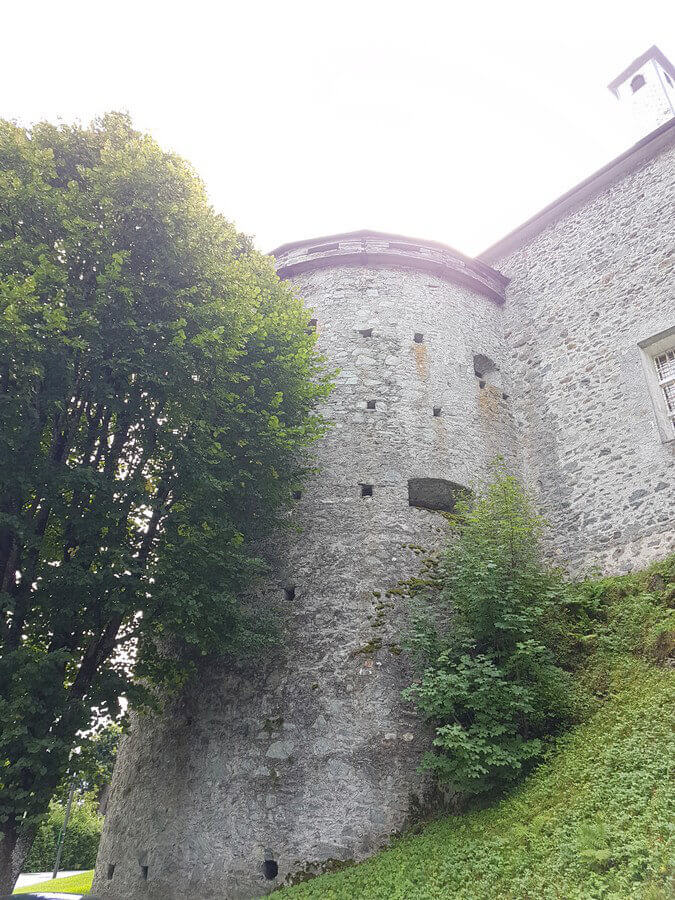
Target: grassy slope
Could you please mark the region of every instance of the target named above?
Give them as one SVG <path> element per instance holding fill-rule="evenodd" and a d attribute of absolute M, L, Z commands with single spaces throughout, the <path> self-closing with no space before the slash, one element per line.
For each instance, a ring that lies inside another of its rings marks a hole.
<path fill-rule="evenodd" d="M 88 893 L 91 887 L 93 876 L 93 870 L 76 875 L 64 878 L 59 878 L 24 887 L 14 891 L 15 894 L 29 893 L 37 891 L 52 891 L 58 893 Z"/>
<path fill-rule="evenodd" d="M 346 900 L 353 898 L 384 898 L 398 900 L 573 900 L 642 898 L 646 900 L 665 900 L 675 896 L 675 887 L 669 874 L 667 838 L 675 817 L 675 790 L 673 786 L 675 683 L 673 672 L 629 653 L 647 645 L 645 635 L 665 606 L 645 606 L 646 575 L 608 583 L 610 595 L 617 583 L 636 596 L 615 603 L 607 629 L 621 653 L 612 654 L 612 664 L 601 666 L 605 699 L 594 716 L 559 740 L 555 752 L 522 786 L 491 808 L 447 818 L 426 826 L 420 834 L 406 836 L 367 862 L 280 891 L 282 897 Z M 672 580 L 673 559 L 667 574 Z"/>

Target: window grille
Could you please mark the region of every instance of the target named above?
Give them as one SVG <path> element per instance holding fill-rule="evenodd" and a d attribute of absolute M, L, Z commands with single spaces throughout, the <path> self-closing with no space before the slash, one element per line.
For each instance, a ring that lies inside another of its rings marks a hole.
<path fill-rule="evenodd" d="M 671 348 L 653 358 L 656 368 L 659 385 L 664 395 L 667 412 L 671 422 L 675 427 L 675 348 Z"/>

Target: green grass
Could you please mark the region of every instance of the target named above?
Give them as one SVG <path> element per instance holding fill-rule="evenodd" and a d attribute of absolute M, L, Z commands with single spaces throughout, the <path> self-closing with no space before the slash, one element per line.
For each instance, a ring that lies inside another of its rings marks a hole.
<path fill-rule="evenodd" d="M 434 821 L 417 834 L 406 835 L 369 860 L 279 891 L 284 900 L 376 900 L 584 900 L 665 900 L 675 897 L 675 885 L 669 860 L 669 837 L 675 832 L 675 787 L 673 783 L 675 675 L 660 663 L 673 650 L 672 609 L 675 596 L 675 557 L 638 575 L 599 581 L 587 588 L 601 596 L 602 605 L 593 622 L 598 645 L 578 671 L 578 683 L 589 691 L 588 718 L 555 743 L 546 761 L 520 787 L 487 808 Z"/>
<path fill-rule="evenodd" d="M 20 888 L 13 892 L 16 894 L 28 893 L 38 891 L 51 891 L 59 893 L 78 893 L 85 894 L 89 892 L 91 888 L 93 877 L 93 869 L 76 875 L 63 878 L 52 879 L 32 885 Z"/>

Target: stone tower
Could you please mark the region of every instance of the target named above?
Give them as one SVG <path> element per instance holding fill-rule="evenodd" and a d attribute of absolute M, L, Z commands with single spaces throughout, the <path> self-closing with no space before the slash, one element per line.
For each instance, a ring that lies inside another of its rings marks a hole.
<path fill-rule="evenodd" d="M 608 85 L 623 107 L 630 111 L 631 125 L 634 139 L 637 140 L 648 132 L 675 117 L 675 67 L 665 55 L 654 45 L 637 58 Z"/>
<path fill-rule="evenodd" d="M 95 892 L 110 898 L 248 898 L 262 895 L 291 876 L 318 871 L 335 861 L 363 858 L 409 822 L 429 798 L 417 770 L 426 735 L 399 695 L 407 676 L 397 643 L 404 619 L 400 601 L 385 596 L 388 589 L 420 569 L 415 549 L 437 545 L 444 524 L 434 510 L 451 508 L 455 491 L 485 472 L 491 458 L 513 446 L 510 386 L 503 381 L 502 303 L 507 280 L 488 265 L 466 258 L 442 244 L 365 231 L 288 244 L 275 251 L 280 276 L 292 279 L 305 302 L 321 348 L 340 373 L 326 412 L 335 425 L 318 449 L 318 474 L 305 486 L 292 511 L 302 531 L 270 548 L 271 576 L 257 591 L 263 602 L 279 598 L 284 639 L 273 656 L 247 669 L 207 671 L 164 719 L 137 721 L 119 754 L 96 872 Z"/>

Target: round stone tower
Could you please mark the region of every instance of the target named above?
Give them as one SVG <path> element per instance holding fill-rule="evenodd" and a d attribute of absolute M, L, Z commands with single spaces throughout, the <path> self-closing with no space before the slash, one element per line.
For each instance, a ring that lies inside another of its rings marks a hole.
<path fill-rule="evenodd" d="M 318 449 L 318 471 L 296 500 L 293 513 L 301 529 L 270 550 L 271 575 L 256 592 L 263 600 L 280 599 L 283 641 L 270 657 L 246 668 L 206 671 L 163 718 L 138 720 L 120 750 L 96 870 L 95 893 L 117 899 L 256 898 L 291 878 L 321 871 L 339 861 L 363 858 L 409 824 L 428 802 L 428 787 L 416 771 L 428 736 L 411 708 L 400 699 L 409 675 L 398 645 L 405 620 L 401 602 L 386 591 L 419 570 L 419 548 L 437 547 L 446 524 L 434 510 L 451 508 L 457 486 L 467 486 L 484 472 L 491 458 L 513 446 L 507 386 L 501 373 L 503 276 L 443 245 L 366 231 L 288 244 L 274 251 L 280 276 L 292 279 L 307 305 L 309 327 L 317 328 L 319 345 L 340 373 L 326 412 L 335 424 Z"/>

